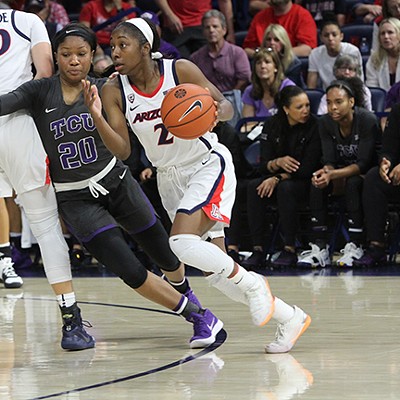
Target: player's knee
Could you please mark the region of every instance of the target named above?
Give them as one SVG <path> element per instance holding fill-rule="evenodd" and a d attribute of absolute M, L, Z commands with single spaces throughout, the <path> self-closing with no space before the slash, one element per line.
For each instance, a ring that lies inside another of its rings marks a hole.
<path fill-rule="evenodd" d="M 201 240 L 199 236 L 192 234 L 177 234 L 169 238 L 169 243 L 172 250 L 181 262 L 189 265 L 193 265 L 193 261 L 191 255 L 196 251 L 198 244 Z"/>

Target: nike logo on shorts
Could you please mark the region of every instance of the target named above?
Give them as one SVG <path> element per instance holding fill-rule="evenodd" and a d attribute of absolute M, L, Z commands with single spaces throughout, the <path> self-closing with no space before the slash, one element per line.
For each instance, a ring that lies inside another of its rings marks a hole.
<path fill-rule="evenodd" d="M 45 113 L 49 113 L 57 109 L 57 107 L 55 108 L 50 108 L 52 109 L 47 108 L 45 109 Z"/>
<path fill-rule="evenodd" d="M 120 176 L 119 174 L 119 178 L 122 180 L 124 177 L 127 171 L 127 167 Z"/>

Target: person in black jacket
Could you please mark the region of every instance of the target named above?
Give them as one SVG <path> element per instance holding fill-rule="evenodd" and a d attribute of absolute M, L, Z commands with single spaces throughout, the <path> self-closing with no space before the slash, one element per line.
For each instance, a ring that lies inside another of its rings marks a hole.
<path fill-rule="evenodd" d="M 329 194 L 344 195 L 345 205 L 347 213 L 347 226 L 351 241 L 340 251 L 343 255 L 337 261 L 337 265 L 351 267 L 354 259 L 359 259 L 363 254 L 362 244 L 363 240 L 363 223 L 362 200 L 363 175 L 373 166 L 377 159 L 377 144 L 380 139 L 381 133 L 377 118 L 373 113 L 357 106 L 362 101 L 363 95 L 361 86 L 351 85 L 351 81 L 338 80 L 332 82 L 326 91 L 328 110 L 328 114 L 321 117 L 318 123 L 322 146 L 323 160 L 323 167 L 313 173 L 310 197 L 311 219 L 314 243 L 310 243 L 311 250 L 303 252 L 297 265 L 304 267 L 326 266 L 331 264 L 329 248 L 327 244 L 327 220 L 328 198 Z"/>
<path fill-rule="evenodd" d="M 382 142 L 382 151 L 379 165 L 371 169 L 366 175 L 363 192 L 363 204 L 364 208 L 366 232 L 369 245 L 361 259 L 353 261 L 355 266 L 364 266 L 369 267 L 386 261 L 385 249 L 386 245 L 385 236 L 385 229 L 388 213 L 388 202 L 400 202 L 400 136 L 399 132 L 400 116 L 400 103 L 394 106 L 389 115 Z"/>
<path fill-rule="evenodd" d="M 297 211 L 301 205 L 307 204 L 311 181 L 312 173 L 320 166 L 321 148 L 317 127 L 317 120 L 310 112 L 310 102 L 305 92 L 297 86 L 291 86 L 283 89 L 277 96 L 278 113 L 265 121 L 261 137 L 260 178 L 255 179 L 250 182 L 248 188 L 248 220 L 253 243 L 253 254 L 242 264 L 248 267 L 258 267 L 263 265 L 265 258 L 264 247 L 266 205 L 272 201 L 277 204 L 280 224 L 284 240 L 284 249 L 272 263 L 276 265 L 288 266 L 296 264 L 297 260 L 295 245 L 295 240 L 297 229 Z"/>

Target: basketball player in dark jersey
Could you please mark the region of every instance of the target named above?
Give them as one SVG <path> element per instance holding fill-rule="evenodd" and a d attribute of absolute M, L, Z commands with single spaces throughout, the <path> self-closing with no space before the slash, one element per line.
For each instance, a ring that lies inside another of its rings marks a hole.
<path fill-rule="evenodd" d="M 69 229 L 85 246 L 92 255 L 141 295 L 178 313 L 194 324 L 194 335 L 190 341 L 190 348 L 205 347 L 214 342 L 217 334 L 224 324 L 208 310 L 202 308 L 184 275 L 184 267 L 170 249 L 167 234 L 146 197 L 126 166 L 112 155 L 102 142 L 83 99 L 81 80 L 88 78 L 92 84 L 101 89 L 104 80 L 87 77 L 96 45 L 95 33 L 81 24 L 73 23 L 58 32 L 52 45 L 60 73 L 50 78 L 26 83 L 14 91 L 0 97 L 0 116 L 21 109 L 28 109 L 34 119 L 50 161 L 50 172 L 55 189 L 60 213 Z M 139 262 L 124 238 L 121 227 L 136 241 L 164 272 L 165 280 L 150 272 Z"/>

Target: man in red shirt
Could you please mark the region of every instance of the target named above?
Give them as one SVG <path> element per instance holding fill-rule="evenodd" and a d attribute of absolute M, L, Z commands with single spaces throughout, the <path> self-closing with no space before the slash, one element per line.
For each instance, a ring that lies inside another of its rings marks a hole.
<path fill-rule="evenodd" d="M 285 28 L 289 36 L 295 55 L 299 57 L 306 57 L 310 54 L 311 50 L 317 46 L 317 29 L 316 24 L 309 11 L 297 4 L 293 4 L 292 0 L 270 0 L 270 7 L 257 13 L 254 17 L 250 25 L 247 36 L 244 41 L 243 46 L 248 56 L 252 58 L 256 48 L 260 47 L 262 42 L 265 30 L 270 24 L 280 24 Z"/>
<path fill-rule="evenodd" d="M 162 12 L 164 29 L 163 30 L 164 39 L 177 47 L 183 57 L 189 59 L 192 53 L 208 43 L 203 36 L 202 19 L 204 13 L 212 9 L 212 0 L 154 0 Z M 227 24 L 227 31 L 226 40 L 234 44 L 234 33 L 232 0 L 218 0 L 218 8 L 224 14 Z"/>

